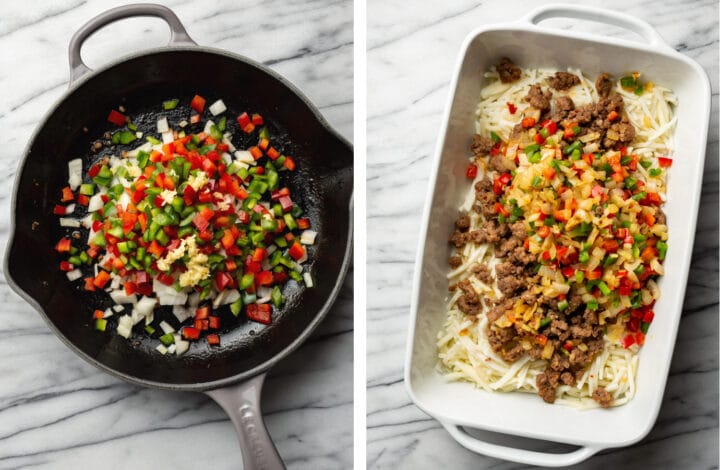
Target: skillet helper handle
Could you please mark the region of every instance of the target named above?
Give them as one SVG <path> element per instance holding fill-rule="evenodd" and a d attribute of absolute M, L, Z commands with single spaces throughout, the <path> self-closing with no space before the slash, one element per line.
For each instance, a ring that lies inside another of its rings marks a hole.
<path fill-rule="evenodd" d="M 263 420 L 260 404 L 260 397 L 265 374 L 261 374 L 245 382 L 225 388 L 212 390 L 205 392 L 227 412 L 237 432 L 242 453 L 243 465 L 243 470 L 283 470 L 285 467 L 268 433 Z"/>
<path fill-rule="evenodd" d="M 104 26 L 122 19 L 134 17 L 157 17 L 163 20 L 169 25 L 171 32 L 169 45 L 197 45 L 190 37 L 179 19 L 172 10 L 164 6 L 156 4 L 131 4 L 108 10 L 98 15 L 87 22 L 72 36 L 69 46 L 70 86 L 81 77 L 92 70 L 83 62 L 81 55 L 81 48 L 86 39 Z"/>
<path fill-rule="evenodd" d="M 538 7 L 522 19 L 524 21 L 536 26 L 541 21 L 553 18 L 569 18 L 604 23 L 625 29 L 640 35 L 650 46 L 667 50 L 675 51 L 650 24 L 633 16 L 615 11 L 590 6 L 566 4 L 549 4 Z"/>
<path fill-rule="evenodd" d="M 584 461 L 602 449 L 590 447 L 581 447 L 573 452 L 556 454 L 529 450 L 488 443 L 470 435 L 461 427 L 457 425 L 441 422 L 441 423 L 454 439 L 464 447 L 476 453 L 504 460 L 530 465 L 549 467 L 560 467 L 569 466 Z"/>

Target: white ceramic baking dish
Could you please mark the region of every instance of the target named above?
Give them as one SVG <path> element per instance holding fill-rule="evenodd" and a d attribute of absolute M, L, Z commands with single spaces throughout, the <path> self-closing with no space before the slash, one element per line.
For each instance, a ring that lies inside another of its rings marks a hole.
<path fill-rule="evenodd" d="M 452 83 L 430 179 L 430 197 L 426 204 L 416 264 L 405 372 L 406 386 L 414 402 L 424 411 L 440 421 L 458 442 L 472 451 L 521 463 L 548 466 L 564 466 L 583 461 L 602 449 L 629 445 L 642 439 L 651 429 L 659 413 L 679 323 L 693 245 L 705 153 L 710 106 L 710 86 L 704 70 L 696 63 L 672 49 L 649 24 L 627 15 L 611 11 L 572 5 L 549 5 L 538 8 L 517 23 L 482 27 L 469 34 L 462 48 Z M 665 209 L 669 227 L 669 249 L 665 264 L 666 273 L 660 282 L 661 298 L 655 308 L 656 316 L 640 354 L 636 396 L 629 404 L 611 409 L 578 410 L 560 405 L 545 404 L 537 395 L 521 393 L 491 393 L 480 390 L 468 383 L 448 382 L 437 370 L 436 336 L 445 319 L 449 246 L 447 241 L 459 204 L 470 187 L 465 175 L 470 138 L 474 131 L 474 114 L 483 83 L 482 74 L 506 55 L 523 67 L 578 67 L 591 78 L 604 71 L 618 76 L 630 70 L 642 70 L 644 78 L 674 90 L 678 97 L 675 161 L 670 171 Z M 643 37 L 644 43 L 552 29 L 538 25 L 541 20 L 560 17 L 595 21 L 628 29 Z M 489 442 L 471 436 L 463 427 L 581 446 L 570 453 L 547 453 Z"/>

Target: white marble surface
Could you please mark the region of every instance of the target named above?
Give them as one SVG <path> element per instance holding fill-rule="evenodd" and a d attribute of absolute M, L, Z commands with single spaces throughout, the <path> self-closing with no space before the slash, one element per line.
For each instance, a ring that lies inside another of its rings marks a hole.
<path fill-rule="evenodd" d="M 407 394 L 402 380 L 413 269 L 422 210 L 427 192 L 427 178 L 457 54 L 464 36 L 480 24 L 514 21 L 541 2 L 529 0 L 431 2 L 427 1 L 368 0 L 368 242 L 368 398 L 368 467 L 379 469 L 489 468 L 517 469 L 526 467 L 473 454 L 454 442 L 438 423 L 413 405 Z M 699 469 L 718 468 L 718 16 L 717 1 L 647 1 L 605 0 L 585 2 L 632 14 L 649 21 L 673 47 L 699 62 L 706 70 L 712 82 L 712 113 L 699 220 L 688 288 L 671 373 L 657 424 L 646 438 L 632 447 L 603 452 L 576 468 L 678 468 Z M 589 31 L 608 31 L 589 24 Z"/>
<path fill-rule="evenodd" d="M 0 469 L 31 467 L 51 469 L 80 468 L 199 468 L 202 462 L 215 469 L 240 468 L 240 453 L 233 428 L 223 411 L 204 394 L 172 393 L 137 388 L 114 379 L 83 362 L 52 335 L 38 314 L 10 290 L 0 275 L 0 302 L 3 306 L 0 327 Z M 300 87 L 343 135 L 352 139 L 352 1 L 262 1 L 160 1 L 173 8 L 196 43 L 232 50 L 265 63 Z M 352 422 L 352 273 L 329 316 L 309 342 L 273 369 L 265 385 L 263 400 L 266 422 L 282 456 L 290 468 L 325 469 L 349 468 L 352 464 L 353 433 Z M 51 2 L 4 2 L 0 23 L 0 128 L 3 134 L 0 155 L 0 253 L 5 254 L 12 181 L 23 149 L 40 117 L 68 87 L 67 46 L 72 33 L 95 14 L 123 2 L 91 0 L 60 0 Z M 107 28 L 89 40 L 82 53 L 90 65 L 99 65 L 134 50 L 163 45 L 169 37 L 167 27 L 158 19 L 133 19 Z"/>

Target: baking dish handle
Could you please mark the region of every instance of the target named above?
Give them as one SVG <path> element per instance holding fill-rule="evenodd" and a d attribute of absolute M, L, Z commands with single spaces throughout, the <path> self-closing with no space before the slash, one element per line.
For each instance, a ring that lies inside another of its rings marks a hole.
<path fill-rule="evenodd" d="M 111 9 L 104 12 L 91 19 L 85 24 L 72 36 L 69 46 L 70 85 L 92 70 L 83 62 L 81 55 L 81 48 L 86 39 L 102 27 L 119 20 L 132 17 L 158 17 L 165 21 L 170 28 L 171 34 L 169 45 L 180 45 L 184 44 L 197 45 L 190 37 L 179 19 L 172 10 L 164 6 L 156 4 L 132 4 Z"/>
<path fill-rule="evenodd" d="M 550 4 L 539 7 L 531 12 L 521 20 L 529 23 L 535 25 L 544 20 L 552 18 L 571 18 L 604 23 L 623 28 L 636 33 L 644 38 L 650 46 L 662 48 L 668 50 L 674 50 L 651 25 L 644 21 L 630 15 L 610 10 L 580 5 L 560 4 Z"/>
<path fill-rule="evenodd" d="M 445 423 L 441 423 L 454 439 L 464 447 L 476 453 L 496 458 L 528 465 L 532 465 L 548 467 L 558 467 L 569 466 L 584 461 L 602 449 L 590 447 L 582 447 L 570 453 L 550 453 L 527 450 L 488 443 L 478 439 L 470 435 L 461 427 L 457 425 Z"/>

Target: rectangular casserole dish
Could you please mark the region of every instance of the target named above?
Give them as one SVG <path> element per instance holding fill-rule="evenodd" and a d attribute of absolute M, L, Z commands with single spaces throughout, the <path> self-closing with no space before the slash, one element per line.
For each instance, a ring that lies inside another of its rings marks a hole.
<path fill-rule="evenodd" d="M 495 457 L 527 464 L 550 466 L 570 465 L 584 460 L 604 448 L 627 446 L 642 439 L 652 428 L 659 412 L 680 319 L 693 245 L 700 193 L 710 107 L 710 86 L 705 72 L 698 64 L 673 50 L 650 25 L 627 15 L 600 9 L 571 5 L 547 5 L 534 11 L 517 23 L 482 27 L 469 34 L 463 45 L 450 88 L 450 94 L 430 176 L 430 196 L 426 204 L 416 263 L 405 370 L 405 382 L 412 400 L 424 411 L 440 421 L 452 436 L 470 450 Z M 560 405 L 547 405 L 537 395 L 522 393 L 487 393 L 468 383 L 447 381 L 437 369 L 436 337 L 445 320 L 449 247 L 448 238 L 460 203 L 470 188 L 465 172 L 471 137 L 475 130 L 475 111 L 484 82 L 482 74 L 506 55 L 523 68 L 554 67 L 564 71 L 568 66 L 579 68 L 593 80 L 601 71 L 618 77 L 631 70 L 641 71 L 644 78 L 673 90 L 677 97 L 674 163 L 669 173 L 665 209 L 669 231 L 669 249 L 665 264 L 666 273 L 660 280 L 661 297 L 655 308 L 656 316 L 639 356 L 636 397 L 628 404 L 612 409 L 578 410 Z M 538 25 L 540 21 L 555 17 L 595 21 L 625 28 L 642 36 L 644 43 L 546 28 Z M 469 435 L 463 427 L 581 446 L 573 452 L 561 454 L 539 452 L 485 442 Z"/>

